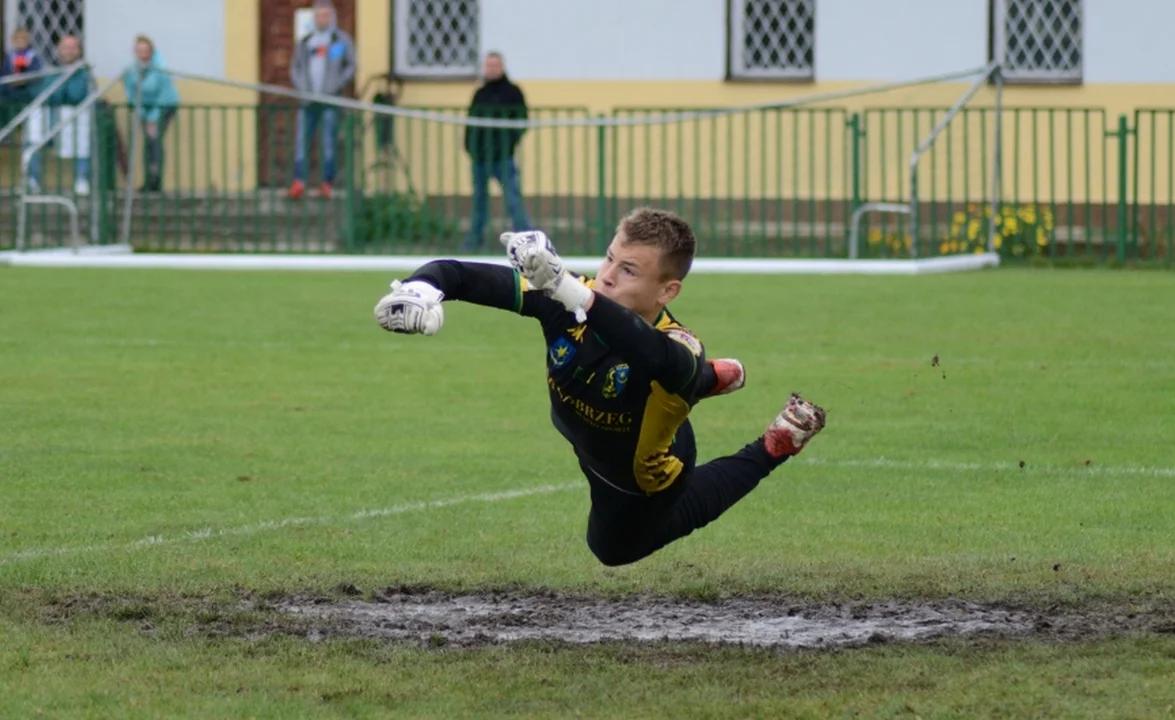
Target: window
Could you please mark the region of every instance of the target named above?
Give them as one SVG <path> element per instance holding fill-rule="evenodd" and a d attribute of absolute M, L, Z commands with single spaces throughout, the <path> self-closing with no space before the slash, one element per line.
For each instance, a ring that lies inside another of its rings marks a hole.
<path fill-rule="evenodd" d="M 1078 83 L 1082 80 L 1083 62 L 1082 41 L 1083 25 L 1082 0 L 992 0 L 995 57 L 1002 60 L 1004 78 L 1010 82 Z"/>
<path fill-rule="evenodd" d="M 480 19 L 478 0 L 395 0 L 395 32 L 393 65 L 395 73 L 403 77 L 469 77 L 478 74 L 480 49 L 479 36 Z"/>
<path fill-rule="evenodd" d="M 728 0 L 729 16 L 729 74 L 733 79 L 795 79 L 810 80 L 814 78 L 814 0 Z"/>
<path fill-rule="evenodd" d="M 24 27 L 30 31 L 32 44 L 45 62 L 56 62 L 56 44 L 63 35 L 73 35 L 84 42 L 83 31 L 83 0 L 19 0 L 16 6 L 15 27 Z M 7 34 L 11 35 L 11 28 Z"/>

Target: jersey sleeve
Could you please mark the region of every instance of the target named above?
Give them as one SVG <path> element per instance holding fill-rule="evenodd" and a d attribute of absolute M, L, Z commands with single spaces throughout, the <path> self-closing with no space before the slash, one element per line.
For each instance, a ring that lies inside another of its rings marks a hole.
<path fill-rule="evenodd" d="M 425 281 L 442 291 L 445 301 L 455 300 L 514 312 L 525 316 L 543 319 L 551 314 L 564 311 L 562 306 L 529 287 L 524 278 L 512 268 L 491 263 L 464 262 L 456 260 L 433 260 L 420 268 L 407 279 Z"/>
<path fill-rule="evenodd" d="M 588 325 L 632 367 L 643 371 L 670 393 L 686 397 L 690 396 L 698 377 L 698 368 L 704 357 L 704 350 L 700 341 L 686 329 L 677 325 L 664 329 L 654 328 L 637 314 L 609 299 L 597 294 L 588 313 Z"/>

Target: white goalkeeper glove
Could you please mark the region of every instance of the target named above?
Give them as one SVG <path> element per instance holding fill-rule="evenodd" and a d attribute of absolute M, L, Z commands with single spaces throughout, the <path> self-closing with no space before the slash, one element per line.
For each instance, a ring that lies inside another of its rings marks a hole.
<path fill-rule="evenodd" d="M 404 283 L 398 280 L 391 284 L 392 292 L 381 298 L 374 308 L 375 317 L 379 325 L 389 331 L 398 333 L 432 335 L 438 332 L 443 325 L 444 317 L 442 303 L 444 293 L 423 280 Z"/>
<path fill-rule="evenodd" d="M 506 249 L 509 262 L 531 285 L 558 302 L 575 315 L 578 323 L 586 322 L 586 306 L 592 295 L 592 291 L 565 270 L 563 263 L 547 236 L 542 231 L 529 231 L 520 233 L 503 233 L 499 240 Z"/>

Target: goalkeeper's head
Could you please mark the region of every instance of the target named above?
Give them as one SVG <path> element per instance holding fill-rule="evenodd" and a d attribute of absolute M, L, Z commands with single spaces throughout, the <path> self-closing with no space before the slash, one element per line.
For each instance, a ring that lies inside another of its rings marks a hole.
<path fill-rule="evenodd" d="M 690 269 L 696 250 L 696 239 L 688 223 L 673 213 L 665 210 L 642 207 L 634 210 L 621 220 L 594 283 L 596 292 L 651 320 L 680 293 L 683 281 Z"/>

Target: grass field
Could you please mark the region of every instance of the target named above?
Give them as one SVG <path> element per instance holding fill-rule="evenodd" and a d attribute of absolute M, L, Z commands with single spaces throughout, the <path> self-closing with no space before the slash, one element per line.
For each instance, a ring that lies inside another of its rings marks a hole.
<path fill-rule="evenodd" d="M 0 717 L 732 717 L 1170 717 L 1175 711 L 1175 452 L 1175 276 L 1158 272 L 1012 270 L 916 278 L 788 277 L 692 277 L 675 310 L 717 356 L 739 356 L 749 368 L 748 390 L 699 405 L 693 417 L 703 459 L 735 449 L 759 434 L 793 388 L 829 408 L 828 430 L 721 520 L 634 566 L 610 569 L 597 564 L 583 542 L 589 500 L 573 456 L 547 420 L 543 346 L 535 324 L 507 313 L 449 304 L 445 329 L 433 338 L 390 336 L 374 325 L 370 309 L 391 278 L 380 275 L 4 269 L 0 282 Z M 388 587 L 459 593 L 498 591 L 620 598 L 653 596 L 719 603 L 739 596 L 795 605 L 965 599 L 994 606 L 1079 611 L 1110 631 L 876 643 L 825 651 L 659 642 L 445 644 L 317 634 L 246 600 L 298 596 L 363 600 Z M 1148 629 L 1114 632 L 1114 619 L 1155 617 Z"/>

